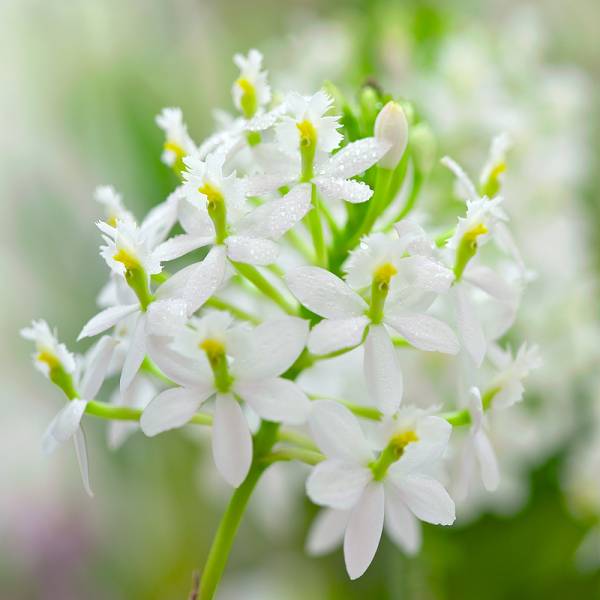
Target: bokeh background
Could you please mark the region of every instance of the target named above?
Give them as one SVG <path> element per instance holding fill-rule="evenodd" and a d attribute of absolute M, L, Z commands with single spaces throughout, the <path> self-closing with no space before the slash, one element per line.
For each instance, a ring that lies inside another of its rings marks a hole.
<path fill-rule="evenodd" d="M 598 28 L 600 7 L 596 0 L 481 1 L 390 1 L 156 0 L 1 0 L 0 5 L 0 106 L 2 138 L 0 168 L 0 279 L 2 286 L 0 321 L 0 599 L 5 600 L 185 599 L 191 588 L 191 573 L 201 566 L 228 492 L 212 472 L 203 432 L 184 430 L 150 440 L 137 433 L 116 453 L 106 449 L 105 423 L 88 423 L 95 499 L 85 497 L 70 447 L 47 459 L 40 451 L 40 434 L 63 400 L 30 366 L 30 349 L 17 333 L 33 316 L 48 319 L 72 348 L 81 324 L 95 312 L 95 298 L 105 278 L 94 222 L 100 213 L 92 198 L 95 185 L 113 183 L 137 216 L 164 199 L 177 182 L 160 161 L 162 136 L 153 119 L 163 106 L 181 106 L 196 141 L 211 133 L 214 107 L 231 109 L 230 86 L 236 74 L 231 55 L 254 46 L 262 50 L 275 87 L 311 92 L 330 79 L 351 95 L 371 76 L 387 90 L 413 101 L 436 133 L 440 156 L 449 152 L 475 172 L 482 166 L 492 135 L 508 130 L 515 142 L 506 183 L 506 199 L 527 265 L 536 273 L 526 294 L 514 337 L 540 344 L 545 366 L 532 377 L 524 403 L 497 433 L 505 483 L 494 496 L 475 495 L 454 528 L 426 528 L 423 552 L 409 561 L 387 541 L 367 574 L 355 584 L 347 581 L 340 552 L 317 560 L 302 553 L 306 529 L 314 510 L 302 496 L 302 468 L 268 476 L 255 496 L 235 546 L 219 599 L 440 599 L 600 599 L 600 443 L 599 374 L 600 342 L 598 280 L 600 269 L 600 121 Z M 435 208 L 449 178 L 437 167 L 424 190 L 424 205 Z"/>

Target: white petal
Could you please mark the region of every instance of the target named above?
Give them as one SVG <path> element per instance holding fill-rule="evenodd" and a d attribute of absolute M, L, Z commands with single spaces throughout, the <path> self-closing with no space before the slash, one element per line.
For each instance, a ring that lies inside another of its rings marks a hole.
<path fill-rule="evenodd" d="M 271 240 L 263 238 L 257 238 L 233 235 L 227 238 L 225 242 L 227 249 L 227 254 L 230 259 L 237 262 L 245 263 L 262 266 L 271 264 L 276 261 L 279 254 L 280 249 L 277 243 Z"/>
<path fill-rule="evenodd" d="M 493 397 L 493 404 L 494 408 L 507 408 L 521 401 L 524 391 L 524 387 L 520 380 L 513 380 L 506 383 L 500 391 Z"/>
<path fill-rule="evenodd" d="M 144 359 L 146 352 L 146 314 L 141 314 L 138 318 L 130 340 L 124 364 L 121 372 L 120 383 L 120 390 L 122 394 L 130 385 L 138 371 Z"/>
<path fill-rule="evenodd" d="M 153 436 L 168 430 L 180 427 L 186 424 L 198 410 L 200 406 L 214 391 L 210 388 L 187 388 L 179 387 L 165 390 L 156 396 L 143 411 L 140 421 L 141 430 L 148 436 Z"/>
<path fill-rule="evenodd" d="M 212 448 L 214 461 L 220 473 L 227 482 L 234 487 L 238 487 L 244 480 L 250 467 L 252 459 L 252 440 L 247 421 L 240 406 L 230 394 L 217 394 L 216 405 L 212 435 Z"/>
<path fill-rule="evenodd" d="M 350 511 L 326 508 L 321 510 L 313 521 L 309 530 L 306 542 L 305 549 L 308 554 L 314 556 L 320 556 L 328 553 L 340 546 L 343 540 L 344 534 L 350 515 Z"/>
<path fill-rule="evenodd" d="M 73 436 L 76 456 L 84 488 L 87 494 L 91 497 L 94 495 L 90 485 L 88 457 L 87 452 L 87 447 L 84 430 L 79 426 Z"/>
<path fill-rule="evenodd" d="M 441 163 L 453 172 L 459 184 L 466 199 L 473 202 L 479 200 L 480 196 L 478 195 L 472 182 L 464 171 L 454 160 L 447 156 L 446 156 L 441 159 Z"/>
<path fill-rule="evenodd" d="M 219 287 L 224 282 L 226 262 L 225 248 L 221 246 L 215 246 L 209 252 L 203 261 L 189 266 L 179 271 L 174 275 L 158 289 L 156 295 L 157 299 L 180 298 L 188 303 L 188 315 L 195 313 Z"/>
<path fill-rule="evenodd" d="M 246 178 L 246 191 L 249 196 L 259 196 L 276 191 L 283 186 L 289 183 L 294 178 L 288 173 L 276 173 L 274 174 L 268 174 L 252 175 Z"/>
<path fill-rule="evenodd" d="M 391 484 L 396 486 L 402 499 L 415 516 L 421 520 L 434 524 L 449 525 L 455 521 L 455 507 L 454 503 L 441 483 L 429 476 L 413 474 L 403 477 L 401 481 L 390 480 Z"/>
<path fill-rule="evenodd" d="M 192 387 L 201 386 L 213 380 L 213 376 L 208 367 L 205 372 L 200 366 L 204 364 L 183 356 L 170 348 L 171 339 L 162 337 L 150 336 L 147 340 L 147 350 L 150 357 L 167 377 L 182 386 Z"/>
<path fill-rule="evenodd" d="M 281 317 L 266 321 L 247 334 L 248 338 L 242 343 L 232 345 L 231 354 L 234 359 L 231 372 L 237 377 L 246 380 L 258 380 L 278 376 L 284 373 L 296 360 L 304 348 L 308 334 L 308 321 L 295 317 Z"/>
<path fill-rule="evenodd" d="M 369 468 L 361 466 L 355 463 L 334 459 L 328 459 L 314 467 L 306 482 L 306 489 L 308 497 L 316 504 L 338 509 L 348 509 L 353 507 L 362 495 L 365 488 L 372 479 L 372 474 Z"/>
<path fill-rule="evenodd" d="M 68 402 L 53 419 L 44 434 L 42 441 L 42 448 L 45 453 L 49 454 L 55 450 L 59 445 L 63 443 L 75 434 L 80 425 L 82 417 L 85 411 L 87 404 L 86 400 L 75 399 Z"/>
<path fill-rule="evenodd" d="M 311 409 L 311 403 L 306 395 L 295 382 L 280 378 L 274 378 L 258 381 L 236 382 L 235 387 L 235 392 L 254 409 L 261 418 L 271 421 L 293 425 L 298 425 L 305 422 Z"/>
<path fill-rule="evenodd" d="M 353 317 L 345 319 L 326 319 L 317 324 L 311 331 L 308 342 L 308 347 L 311 353 L 321 355 L 352 347 L 361 343 L 365 329 L 369 322 L 367 317 L 363 316 L 361 317 Z"/>
<path fill-rule="evenodd" d="M 349 577 L 354 580 L 362 575 L 367 569 L 373 560 L 379 544 L 383 528 L 384 518 L 384 492 L 383 485 L 378 482 L 372 482 L 366 489 L 357 505 L 353 509 L 349 520 L 344 539 L 344 555 L 346 567 Z"/>
<path fill-rule="evenodd" d="M 311 434 L 318 446 L 327 457 L 353 462 L 366 466 L 373 458 L 371 449 L 356 417 L 345 406 L 330 400 L 321 400 L 313 403 L 313 409 L 309 419 L 309 423 Z"/>
<path fill-rule="evenodd" d="M 169 239 L 158 246 L 154 252 L 155 256 L 161 261 L 170 261 L 185 255 L 195 250 L 213 243 L 215 236 L 207 236 L 203 237 L 192 234 L 181 234 Z"/>
<path fill-rule="evenodd" d="M 283 197 L 266 203 L 253 210 L 250 214 L 246 216 L 236 229 L 245 235 L 257 238 L 266 238 L 277 240 L 298 223 L 307 213 L 311 208 L 311 189 L 309 184 L 302 184 L 296 186 Z"/>
<path fill-rule="evenodd" d="M 398 266 L 399 272 L 398 277 L 405 282 L 408 287 L 414 287 L 424 291 L 432 292 L 436 294 L 443 294 L 448 291 L 454 280 L 454 276 L 451 270 L 440 264 L 436 261 L 425 256 L 417 255 L 402 258 Z"/>
<path fill-rule="evenodd" d="M 146 330 L 149 335 L 173 337 L 187 323 L 188 317 L 188 305 L 186 301 L 180 298 L 174 298 L 163 300 L 156 300 L 149 305 L 147 312 Z"/>
<path fill-rule="evenodd" d="M 364 172 L 379 160 L 386 152 L 389 148 L 389 144 L 383 144 L 373 137 L 369 137 L 350 143 L 335 154 L 331 158 L 327 163 L 320 174 L 346 179 Z"/>
<path fill-rule="evenodd" d="M 466 270 L 463 276 L 465 280 L 478 287 L 498 301 L 509 304 L 516 302 L 519 294 L 518 290 L 514 289 L 501 277 L 489 267 L 481 266 L 473 266 Z"/>
<path fill-rule="evenodd" d="M 304 266 L 292 270 L 286 275 L 285 280 L 289 288 L 299 301 L 310 310 L 325 318 L 334 319 L 362 316 L 367 308 L 366 302 L 342 280 L 326 270 L 318 267 Z"/>
<path fill-rule="evenodd" d="M 370 199 L 373 194 L 373 190 L 366 184 L 358 181 L 331 177 L 322 176 L 314 178 L 313 181 L 317 187 L 320 194 L 325 201 L 330 202 L 342 200 L 352 203 L 360 203 L 365 202 Z"/>
<path fill-rule="evenodd" d="M 459 350 L 459 342 L 453 330 L 445 323 L 440 320 L 425 314 L 413 313 L 405 312 L 386 313 L 385 322 L 395 329 L 413 346 L 425 351 L 434 351 L 452 354 L 456 354 Z"/>
<path fill-rule="evenodd" d="M 494 450 L 485 432 L 481 430 L 474 435 L 473 440 L 474 449 L 477 457 L 484 486 L 488 491 L 495 491 L 498 487 L 500 478 L 498 464 Z"/>
<path fill-rule="evenodd" d="M 462 285 L 455 285 L 453 293 L 457 318 L 458 331 L 463 345 L 471 358 L 477 367 L 481 366 L 486 352 L 487 343 L 484 337 L 483 331 L 472 303 L 468 297 Z"/>
<path fill-rule="evenodd" d="M 396 350 L 384 326 L 380 325 L 370 325 L 365 344 L 364 367 L 365 377 L 369 394 L 373 402 L 385 415 L 392 415 L 398 408 L 402 399 L 403 391 L 403 378 Z"/>
<path fill-rule="evenodd" d="M 108 329 L 116 324 L 126 317 L 139 310 L 139 304 L 130 304 L 132 305 L 115 306 L 107 308 L 96 315 L 86 323 L 78 337 L 78 340 L 96 335 Z"/>
<path fill-rule="evenodd" d="M 420 523 L 417 519 L 405 505 L 397 491 L 393 486 L 387 486 L 385 490 L 385 528 L 392 541 L 409 555 L 414 555 L 419 551 L 422 541 L 422 535 Z"/>
<path fill-rule="evenodd" d="M 112 358 L 115 348 L 118 343 L 115 339 L 109 336 L 103 336 L 93 349 L 89 356 L 80 388 L 80 393 L 84 399 L 91 400 L 95 397 L 104 380 Z"/>

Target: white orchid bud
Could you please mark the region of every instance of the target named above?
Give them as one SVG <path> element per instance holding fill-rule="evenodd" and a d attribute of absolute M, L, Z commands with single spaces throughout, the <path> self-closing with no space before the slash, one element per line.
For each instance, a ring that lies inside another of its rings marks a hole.
<path fill-rule="evenodd" d="M 399 163 L 405 151 L 408 141 L 408 123 L 404 112 L 401 106 L 394 101 L 390 101 L 385 105 L 376 118 L 374 130 L 376 139 L 385 143 L 391 144 L 390 148 L 383 157 L 379 160 L 378 165 L 383 168 L 393 170 Z"/>

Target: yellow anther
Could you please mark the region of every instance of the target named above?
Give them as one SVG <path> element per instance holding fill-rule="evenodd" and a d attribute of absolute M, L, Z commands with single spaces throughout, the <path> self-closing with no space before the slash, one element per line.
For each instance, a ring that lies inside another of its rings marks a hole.
<path fill-rule="evenodd" d="M 207 207 L 209 210 L 216 207 L 218 204 L 223 202 L 223 196 L 218 188 L 214 186 L 209 182 L 205 182 L 202 186 L 198 188 L 199 192 L 207 197 Z"/>
<path fill-rule="evenodd" d="M 300 138 L 300 147 L 315 147 L 317 140 L 317 132 L 314 126 L 311 121 L 306 119 L 295 124 L 299 132 Z"/>
<path fill-rule="evenodd" d="M 253 94 L 255 93 L 255 89 L 253 85 L 248 79 L 244 78 L 239 78 L 236 82 L 236 83 L 242 90 L 245 94 Z"/>
<path fill-rule="evenodd" d="M 186 154 L 182 147 L 178 144 L 172 141 L 167 141 L 164 145 L 164 150 L 173 152 L 176 156 L 176 159 L 181 159 L 186 156 Z"/>
<path fill-rule="evenodd" d="M 410 443 L 417 442 L 419 439 L 415 431 L 411 430 L 408 430 L 395 435 L 392 439 L 391 442 L 398 452 L 402 452 Z"/>
<path fill-rule="evenodd" d="M 113 255 L 113 259 L 118 262 L 122 263 L 128 271 L 132 271 L 141 267 L 141 266 L 137 258 L 125 250 L 126 249 L 121 248 Z"/>
<path fill-rule="evenodd" d="M 500 175 L 506 171 L 507 167 L 506 163 L 505 161 L 501 161 L 495 165 L 490 172 L 488 178 L 489 180 L 493 180 L 497 179 Z"/>
<path fill-rule="evenodd" d="M 116 227 L 117 221 L 117 217 L 116 215 L 112 215 L 106 219 L 106 223 L 112 227 Z"/>
<path fill-rule="evenodd" d="M 206 339 L 199 344 L 199 348 L 206 352 L 207 356 L 211 362 L 225 355 L 225 346 L 221 341 L 214 339 L 208 338 L 210 339 Z"/>
<path fill-rule="evenodd" d="M 379 285 L 384 284 L 388 286 L 393 276 L 395 276 L 398 272 L 395 266 L 391 263 L 386 263 L 381 265 L 375 270 L 374 275 L 374 281 Z"/>
<path fill-rule="evenodd" d="M 463 239 L 467 241 L 472 241 L 476 240 L 476 238 L 480 236 L 488 233 L 488 229 L 483 223 L 479 223 L 472 228 L 464 234 Z"/>
<path fill-rule="evenodd" d="M 44 363 L 48 366 L 50 370 L 60 367 L 61 365 L 60 361 L 56 355 L 47 349 L 43 349 L 38 353 L 36 358 L 40 362 Z"/>

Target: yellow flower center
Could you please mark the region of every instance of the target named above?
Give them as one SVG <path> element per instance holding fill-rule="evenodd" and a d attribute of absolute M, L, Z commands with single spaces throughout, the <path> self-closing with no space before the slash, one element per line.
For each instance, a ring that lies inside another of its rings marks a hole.
<path fill-rule="evenodd" d="M 300 147 L 312 147 L 316 146 L 317 138 L 317 132 L 314 126 L 310 120 L 306 119 L 302 121 L 295 124 L 299 132 L 300 138 Z"/>
<path fill-rule="evenodd" d="M 488 229 L 483 223 L 479 223 L 472 228 L 464 234 L 463 239 L 470 242 L 475 241 L 477 237 L 488 233 Z"/>
<path fill-rule="evenodd" d="M 391 263 L 384 263 L 377 268 L 374 273 L 374 281 L 381 287 L 382 284 L 388 286 L 393 276 L 395 276 L 398 272 L 395 266 Z"/>
<path fill-rule="evenodd" d="M 198 188 L 199 192 L 207 197 L 207 208 L 210 210 L 216 207 L 216 205 L 223 202 L 223 196 L 219 189 L 215 186 L 208 182 L 205 182 L 202 186 Z"/>
<path fill-rule="evenodd" d="M 118 262 L 122 263 L 125 267 L 127 271 L 132 271 L 140 268 L 141 266 L 139 260 L 133 255 L 126 250 L 121 248 L 113 255 L 113 259 Z"/>
<path fill-rule="evenodd" d="M 419 439 L 415 431 L 411 430 L 409 430 L 396 434 L 392 439 L 390 443 L 395 447 L 397 451 L 402 452 L 410 443 L 417 442 Z"/>
<path fill-rule="evenodd" d="M 52 370 L 61 366 L 60 360 L 58 358 L 54 353 L 47 349 L 42 349 L 37 355 L 37 359 L 38 361 L 46 364 L 49 368 L 52 372 Z"/>
<path fill-rule="evenodd" d="M 199 344 L 199 348 L 206 352 L 208 359 L 212 362 L 225 354 L 225 346 L 221 341 L 216 339 L 208 338 L 203 341 Z"/>

